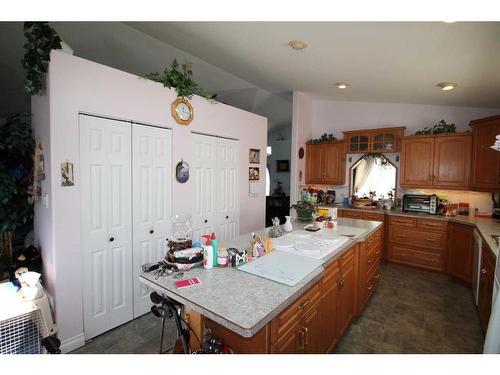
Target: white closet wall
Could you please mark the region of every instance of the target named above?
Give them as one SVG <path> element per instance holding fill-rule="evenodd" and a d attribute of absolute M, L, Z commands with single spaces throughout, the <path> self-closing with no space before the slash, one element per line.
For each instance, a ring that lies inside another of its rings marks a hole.
<path fill-rule="evenodd" d="M 150 310 L 149 290 L 140 283 L 138 277 L 143 263 L 161 260 L 166 253 L 166 241 L 171 228 L 172 184 L 172 130 L 85 115 L 80 115 L 80 145 L 82 192 L 82 221 L 84 317 L 85 339 L 91 338 L 143 314 Z"/>
<path fill-rule="evenodd" d="M 134 285 L 134 318 L 149 312 L 152 304 L 149 297 L 150 289 L 140 282 L 138 278 L 142 264 L 149 262 L 156 262 L 165 256 L 167 237 L 170 233 L 171 221 L 171 202 L 172 162 L 171 153 L 172 131 L 168 129 L 132 124 L 132 152 L 133 166 L 132 171 L 133 191 L 133 263 Z"/>
<path fill-rule="evenodd" d="M 131 134 L 130 123 L 80 115 L 80 131 L 82 227 L 83 273 L 83 293 L 84 327 L 86 340 L 132 319 L 133 314 L 132 235 L 131 157 Z"/>
<path fill-rule="evenodd" d="M 238 197 L 239 187 L 238 181 L 239 171 L 239 150 L 238 141 L 192 133 L 193 159 L 191 165 L 191 176 L 194 187 L 194 201 L 192 218 L 193 238 L 199 240 L 202 234 L 215 232 L 219 240 L 230 240 L 239 234 L 239 201 Z"/>

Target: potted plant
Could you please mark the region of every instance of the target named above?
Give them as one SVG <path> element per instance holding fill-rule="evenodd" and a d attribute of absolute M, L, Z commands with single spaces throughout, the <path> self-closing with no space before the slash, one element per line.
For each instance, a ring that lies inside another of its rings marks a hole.
<path fill-rule="evenodd" d="M 313 213 L 317 210 L 316 198 L 312 196 L 307 192 L 302 195 L 302 199 L 295 204 L 292 205 L 291 208 L 295 209 L 297 213 L 297 219 L 304 221 L 311 221 Z"/>

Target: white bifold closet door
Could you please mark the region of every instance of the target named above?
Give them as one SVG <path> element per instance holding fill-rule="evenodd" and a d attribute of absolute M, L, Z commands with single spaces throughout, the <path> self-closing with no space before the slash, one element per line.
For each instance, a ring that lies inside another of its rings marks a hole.
<path fill-rule="evenodd" d="M 83 270 L 83 301 L 85 338 L 89 339 L 128 321 L 133 318 L 132 234 L 131 158 L 131 123 L 88 116 L 80 114 L 81 193 Z"/>
<path fill-rule="evenodd" d="M 239 141 L 192 133 L 193 158 L 191 168 L 191 176 L 194 187 L 194 197 L 192 221 L 194 239 L 199 240 L 202 234 L 215 232 L 219 240 L 229 240 L 239 235 Z"/>
<path fill-rule="evenodd" d="M 143 314 L 150 310 L 149 290 L 140 283 L 138 277 L 143 263 L 161 260 L 166 253 L 166 242 L 171 228 L 172 142 L 172 130 L 85 115 L 80 115 L 80 133 L 83 275 L 84 326 L 85 339 L 89 339 Z"/>
<path fill-rule="evenodd" d="M 133 262 L 134 284 L 134 318 L 149 312 L 152 304 L 149 297 L 151 290 L 143 284 L 138 279 L 142 264 L 149 262 L 157 262 L 165 256 L 167 238 L 170 232 L 172 214 L 171 209 L 172 162 L 171 158 L 172 142 L 172 131 L 168 129 L 132 124 L 132 155 L 133 163 L 132 167 L 133 193 Z"/>
<path fill-rule="evenodd" d="M 218 235 L 221 240 L 229 240 L 234 238 L 239 235 L 239 149 L 238 141 L 221 138 L 217 138 L 217 198 L 217 231 Z"/>

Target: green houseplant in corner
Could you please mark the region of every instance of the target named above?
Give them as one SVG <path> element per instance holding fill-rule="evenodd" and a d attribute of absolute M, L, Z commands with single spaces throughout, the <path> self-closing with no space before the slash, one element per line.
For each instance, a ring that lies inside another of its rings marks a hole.
<path fill-rule="evenodd" d="M 22 64 L 26 73 L 26 79 L 24 88 L 26 93 L 32 95 L 42 95 L 45 89 L 45 77 L 48 69 L 50 58 L 50 53 L 52 49 L 60 49 L 62 40 L 54 29 L 46 22 L 24 22 L 24 35 L 26 39 L 24 46 L 25 52 Z"/>
<path fill-rule="evenodd" d="M 212 95 L 198 85 L 193 79 L 192 64 L 187 62 L 180 64 L 174 59 L 169 69 L 168 67 L 165 68 L 163 74 L 155 73 L 151 73 L 144 75 L 144 78 L 152 80 L 163 84 L 164 87 L 175 88 L 178 97 L 181 97 L 191 99 L 194 94 L 201 96 L 213 103 L 215 103 L 216 94 Z"/>
<path fill-rule="evenodd" d="M 0 245 L 0 255 L 6 258 L 10 261 L 12 257 L 12 243 L 18 239 L 22 242 L 23 235 L 32 229 L 33 207 L 29 202 L 30 192 L 32 181 L 33 157 L 35 148 L 35 141 L 32 134 L 29 114 L 16 114 L 7 118 L 5 122 L 0 124 Z"/>

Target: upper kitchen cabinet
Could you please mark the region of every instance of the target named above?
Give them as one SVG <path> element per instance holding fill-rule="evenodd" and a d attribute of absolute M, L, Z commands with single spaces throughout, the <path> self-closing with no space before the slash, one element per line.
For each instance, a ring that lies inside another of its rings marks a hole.
<path fill-rule="evenodd" d="M 496 135 L 500 134 L 500 115 L 472 121 L 470 125 L 472 128 L 472 140 L 473 144 L 472 149 L 472 171 L 471 186 L 473 190 L 482 191 L 500 191 L 500 153 L 490 148 L 495 142 Z"/>
<path fill-rule="evenodd" d="M 399 150 L 399 139 L 404 133 L 405 127 L 395 127 L 393 128 L 387 128 L 373 129 L 361 131 L 349 131 L 343 132 L 344 136 L 347 141 L 347 153 L 373 153 L 396 152 Z"/>
<path fill-rule="evenodd" d="M 306 145 L 306 174 L 305 183 L 310 184 L 344 185 L 345 180 L 345 141 L 337 141 L 324 144 L 310 144 Z"/>
<path fill-rule="evenodd" d="M 468 189 L 470 185 L 470 181 L 472 138 L 469 133 L 454 133 L 431 136 L 410 136 L 401 138 L 401 151 L 400 184 L 403 187 L 437 187 L 453 189 Z"/>

